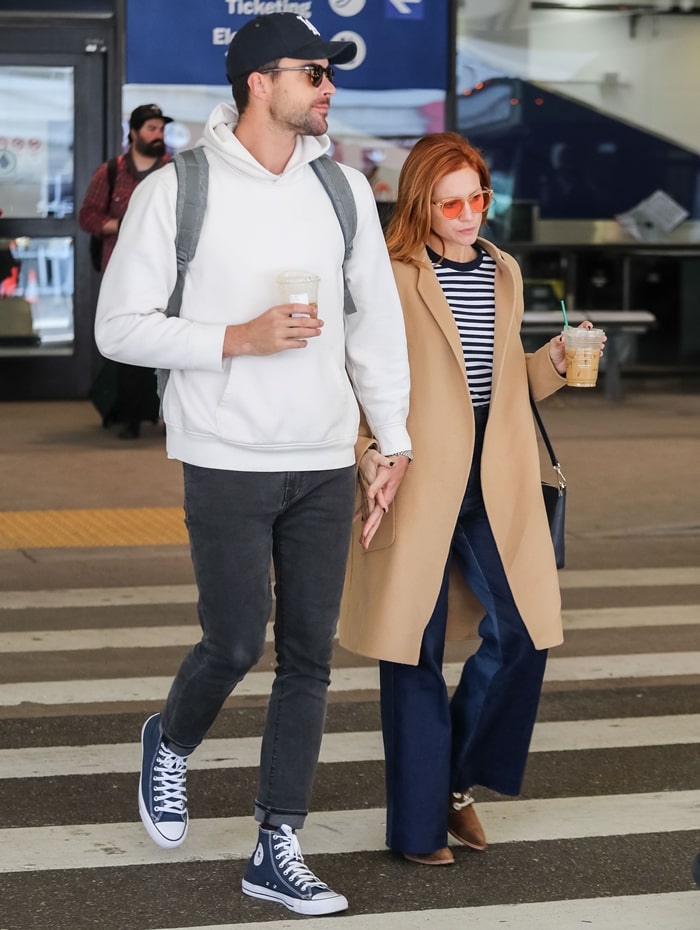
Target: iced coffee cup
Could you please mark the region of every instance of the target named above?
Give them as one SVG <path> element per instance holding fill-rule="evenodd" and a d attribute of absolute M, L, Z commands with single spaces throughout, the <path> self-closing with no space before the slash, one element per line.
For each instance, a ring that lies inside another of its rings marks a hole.
<path fill-rule="evenodd" d="M 307 304 L 314 307 L 318 307 L 318 287 L 320 278 L 313 273 L 304 271 L 292 271 L 284 272 L 278 275 L 277 281 L 280 299 L 282 303 L 296 303 Z"/>
<path fill-rule="evenodd" d="M 566 326 L 563 331 L 565 341 L 566 373 L 567 386 L 589 388 L 596 386 L 601 350 L 605 335 L 603 330 L 597 328 L 589 329 Z"/>

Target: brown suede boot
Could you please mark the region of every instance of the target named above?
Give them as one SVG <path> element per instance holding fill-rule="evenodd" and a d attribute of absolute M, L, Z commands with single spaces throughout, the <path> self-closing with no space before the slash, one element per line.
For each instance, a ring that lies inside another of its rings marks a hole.
<path fill-rule="evenodd" d="M 474 807 L 474 798 L 466 792 L 454 792 L 450 794 L 448 818 L 448 832 L 461 843 L 476 850 L 482 851 L 487 848 L 487 842 L 485 834 Z"/>
<path fill-rule="evenodd" d="M 440 866 L 454 864 L 454 857 L 451 851 L 447 846 L 429 853 L 424 854 L 404 853 L 404 858 L 412 862 L 424 865 L 435 866 Z"/>

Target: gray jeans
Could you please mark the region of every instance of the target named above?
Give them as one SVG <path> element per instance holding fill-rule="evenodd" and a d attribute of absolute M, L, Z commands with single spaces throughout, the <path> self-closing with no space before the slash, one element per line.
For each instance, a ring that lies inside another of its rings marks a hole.
<path fill-rule="evenodd" d="M 346 565 L 354 505 L 355 467 L 324 471 L 257 473 L 210 469 L 184 465 L 185 514 L 199 595 L 198 610 L 203 639 L 186 655 L 170 689 L 162 719 L 163 735 L 173 752 L 186 756 L 199 745 L 230 693 L 263 655 L 266 627 L 271 611 L 270 566 L 274 565 L 276 604 L 274 630 L 277 661 L 262 744 L 258 794 L 255 804 L 255 819 L 277 825 L 304 826 L 324 727 L 331 658 Z"/>

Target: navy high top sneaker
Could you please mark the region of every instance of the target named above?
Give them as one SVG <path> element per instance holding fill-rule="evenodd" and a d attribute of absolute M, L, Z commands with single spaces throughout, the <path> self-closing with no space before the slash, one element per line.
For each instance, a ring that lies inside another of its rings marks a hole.
<path fill-rule="evenodd" d="M 260 828 L 257 846 L 248 864 L 242 883 L 242 889 L 245 894 L 256 898 L 279 902 L 299 915 L 314 916 L 335 913 L 349 908 L 346 897 L 335 892 L 313 874 L 305 864 L 296 835 L 289 826 L 283 825 L 273 830 Z"/>
<path fill-rule="evenodd" d="M 188 828 L 188 819 L 186 787 L 187 758 L 176 755 L 162 743 L 160 728 L 160 713 L 148 718 L 142 729 L 142 760 L 138 799 L 140 817 L 148 833 L 155 843 L 162 848 L 176 848 L 184 842 Z"/>

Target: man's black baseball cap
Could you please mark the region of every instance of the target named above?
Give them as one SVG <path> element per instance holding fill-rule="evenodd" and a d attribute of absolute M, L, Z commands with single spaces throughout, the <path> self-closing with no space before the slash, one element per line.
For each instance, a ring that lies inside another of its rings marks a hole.
<path fill-rule="evenodd" d="M 232 83 L 236 78 L 250 73 L 273 61 L 283 58 L 305 60 L 326 59 L 337 64 L 347 63 L 353 59 L 357 52 L 357 45 L 351 41 L 324 41 L 316 28 L 311 22 L 300 15 L 292 13 L 272 13 L 261 15 L 245 23 L 236 33 L 229 46 L 226 59 L 227 80 Z"/>
<path fill-rule="evenodd" d="M 173 122 L 173 118 L 164 115 L 161 109 L 155 104 L 141 105 L 134 109 L 130 116 L 129 123 L 129 128 L 138 131 L 149 119 L 160 119 L 166 124 Z"/>

